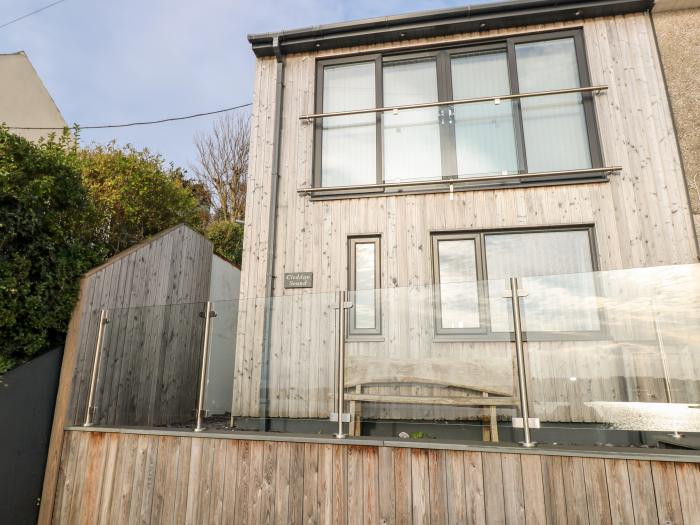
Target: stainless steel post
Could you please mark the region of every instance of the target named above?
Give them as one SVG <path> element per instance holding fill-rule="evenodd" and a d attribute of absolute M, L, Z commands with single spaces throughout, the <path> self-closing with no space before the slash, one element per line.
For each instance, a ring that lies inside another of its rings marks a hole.
<path fill-rule="evenodd" d="M 205 404 L 205 394 L 209 353 L 209 342 L 211 318 L 216 316 L 212 309 L 211 301 L 206 303 L 205 320 L 205 328 L 203 346 L 203 352 L 200 379 L 198 401 L 197 414 L 195 432 L 204 431 L 203 420 L 205 413 L 204 402 Z"/>
<path fill-rule="evenodd" d="M 521 415 L 523 420 L 524 441 L 519 444 L 525 447 L 533 447 L 537 444 L 531 440 L 529 422 L 529 403 L 526 380 L 523 337 L 522 338 L 521 315 L 518 291 L 518 279 L 514 277 L 510 279 L 510 286 L 513 315 L 513 324 L 515 336 L 519 394 Z"/>
<path fill-rule="evenodd" d="M 344 395 L 344 375 L 345 353 L 346 309 L 346 292 L 342 290 L 339 294 L 339 314 L 338 337 L 338 401 L 337 405 L 338 427 L 338 432 L 333 435 L 339 439 L 347 437 L 343 430 L 343 417 Z"/>
<path fill-rule="evenodd" d="M 94 426 L 94 414 L 96 410 L 95 401 L 95 392 L 100 360 L 101 359 L 102 347 L 105 326 L 109 322 L 107 318 L 107 310 L 101 310 L 98 330 L 98 334 L 91 378 L 86 416 L 84 426 Z"/>
<path fill-rule="evenodd" d="M 664 386 L 668 404 L 674 403 L 671 389 L 670 376 L 662 331 L 655 303 L 651 300 L 651 307 L 654 324 L 655 335 L 660 355 L 664 377 Z M 675 428 L 671 436 L 677 439 L 683 438 L 683 435 Z"/>

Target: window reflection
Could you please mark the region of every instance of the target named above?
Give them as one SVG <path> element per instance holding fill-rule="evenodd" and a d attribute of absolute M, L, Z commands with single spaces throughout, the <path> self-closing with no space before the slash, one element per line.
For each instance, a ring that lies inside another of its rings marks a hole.
<path fill-rule="evenodd" d="M 441 327 L 445 329 L 455 329 L 476 328 L 480 326 L 478 286 L 476 268 L 475 241 L 471 239 L 459 239 L 457 240 L 444 240 L 438 241 L 438 259 L 440 306 L 440 317 Z"/>
<path fill-rule="evenodd" d="M 388 112 L 383 115 L 384 123 L 384 177 L 386 182 L 395 182 L 412 179 L 439 179 L 442 173 L 439 124 L 437 107 L 403 110 L 396 113 Z M 389 107 L 438 101 L 436 62 L 433 58 L 426 60 L 414 60 L 383 64 L 383 78 L 384 106 Z"/>
<path fill-rule="evenodd" d="M 521 100 L 523 127 L 528 168 L 528 172 L 543 172 L 548 171 L 591 168 L 591 162 L 582 97 L 579 93 L 526 98 Z M 518 73 L 519 88 L 521 93 L 534 92 L 580 87 L 575 45 L 573 38 L 562 39 L 521 44 L 515 45 Z"/>
<path fill-rule="evenodd" d="M 593 269 L 588 231 L 551 231 L 507 234 L 491 234 L 485 236 L 486 261 L 489 281 L 519 277 L 521 286 L 529 293 L 522 299 L 523 315 L 523 328 L 527 331 L 541 332 L 572 331 L 596 331 L 600 329 Z M 490 309 L 492 331 L 511 331 L 512 325 L 507 304 L 493 300 Z M 502 290 L 491 290 L 494 300 L 502 295 Z"/>
<path fill-rule="evenodd" d="M 372 112 L 366 114 L 322 118 L 322 169 L 321 180 L 322 186 L 339 186 L 376 183 L 376 116 Z M 323 77 L 323 112 L 332 112 L 371 108 L 375 107 L 375 62 L 368 62 L 325 67 Z"/>
<path fill-rule="evenodd" d="M 465 177 L 471 175 L 500 174 L 505 171 L 510 172 L 517 172 L 518 168 L 515 140 L 512 105 L 510 99 L 497 104 L 490 102 L 456 105 L 454 109 L 455 113 L 455 132 L 458 176 Z M 453 94 L 455 100 L 492 96 L 505 95 L 510 93 L 510 89 L 507 65 L 507 56 L 505 50 L 474 53 L 453 58 L 451 62 Z"/>
<path fill-rule="evenodd" d="M 376 266 L 375 262 L 376 252 L 376 246 L 374 242 L 371 243 L 355 243 L 355 295 L 354 305 L 355 311 L 355 328 L 360 329 L 372 329 L 376 328 L 375 292 L 376 272 Z"/>

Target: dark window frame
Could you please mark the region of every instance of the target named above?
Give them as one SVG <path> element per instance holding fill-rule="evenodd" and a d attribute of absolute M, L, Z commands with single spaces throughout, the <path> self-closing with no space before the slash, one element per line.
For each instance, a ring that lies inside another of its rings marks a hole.
<path fill-rule="evenodd" d="M 365 234 L 363 235 L 354 235 L 348 236 L 347 247 L 348 245 L 348 284 L 349 300 L 355 303 L 356 281 L 356 246 L 359 244 L 373 244 L 375 252 L 374 264 L 375 268 L 374 283 L 374 303 L 375 310 L 374 312 L 375 324 L 374 328 L 369 329 L 365 328 L 358 328 L 355 326 L 356 322 L 355 305 L 349 309 L 348 338 L 357 339 L 378 337 L 382 335 L 381 286 L 381 235 L 377 234 Z"/>
<path fill-rule="evenodd" d="M 434 57 L 436 61 L 439 101 L 454 100 L 452 93 L 450 60 L 452 56 L 488 50 L 503 49 L 506 53 L 511 93 L 519 93 L 515 45 L 524 43 L 572 38 L 574 42 L 580 87 L 591 87 L 591 82 L 584 36 L 582 27 L 568 29 L 529 33 L 524 35 L 486 39 L 469 43 L 456 43 L 408 48 L 330 58 L 320 58 L 316 59 L 315 104 L 315 113 L 323 113 L 323 74 L 325 66 L 330 66 L 366 62 L 375 62 L 375 107 L 383 107 L 383 63 L 422 58 Z M 581 92 L 588 142 L 591 168 L 603 168 L 604 164 L 593 92 Z M 454 122 L 440 127 L 442 162 L 442 177 L 468 183 L 469 177 L 457 178 L 457 161 Z M 523 179 L 515 185 L 526 185 L 534 181 L 527 178 L 527 160 L 520 99 L 511 100 L 512 106 L 518 172 L 523 174 Z M 314 120 L 313 168 L 313 188 L 322 188 L 322 117 Z M 384 120 L 381 112 L 375 112 L 376 142 L 376 184 L 384 183 L 384 159 L 383 150 Z M 361 188 L 340 190 L 341 195 L 384 193 L 389 194 L 397 193 L 383 188 L 370 189 Z M 562 177 L 560 183 L 565 184 L 577 180 L 570 177 Z M 555 176 L 550 180 L 545 181 L 541 179 L 535 182 L 550 183 L 557 181 Z M 453 106 L 442 106 L 447 110 Z"/>
<path fill-rule="evenodd" d="M 376 107 L 381 107 L 383 100 L 382 66 L 382 58 L 380 54 L 374 53 L 349 57 L 319 60 L 316 63 L 316 81 L 315 102 L 316 112 L 323 112 L 324 67 L 329 66 L 347 65 L 375 62 L 375 99 Z M 314 123 L 313 176 L 313 187 L 321 187 L 322 181 L 322 157 L 323 119 L 319 118 Z M 381 137 L 382 129 L 382 117 L 380 113 L 375 113 L 375 122 L 376 146 L 375 150 L 376 158 L 376 183 L 380 185 L 383 177 L 383 142 Z M 348 193 L 367 192 L 366 188 L 362 190 L 349 190 Z"/>
<path fill-rule="evenodd" d="M 486 252 L 486 237 L 490 235 L 582 231 L 588 234 L 592 273 L 599 271 L 598 249 L 595 237 L 595 226 L 591 224 L 574 225 L 470 230 L 431 231 L 432 262 L 432 277 L 435 288 L 434 299 L 435 306 L 434 337 L 438 340 L 452 341 L 459 340 L 500 340 L 513 338 L 513 332 L 495 332 L 491 330 L 489 281 Z M 477 262 L 477 275 L 480 280 L 479 293 L 479 303 L 482 311 L 479 317 L 485 321 L 484 329 L 479 332 L 469 329 L 443 329 L 440 324 L 438 315 L 439 303 L 439 270 L 436 264 L 438 260 L 436 252 L 437 242 L 442 239 L 460 239 L 463 238 L 476 238 L 479 245 L 477 253 L 481 255 Z M 598 307 L 599 330 L 569 332 L 557 331 L 523 331 L 524 341 L 571 340 L 597 340 L 606 338 L 607 331 L 605 313 L 602 308 Z M 598 290 L 599 283 L 596 279 L 594 284 Z"/>
<path fill-rule="evenodd" d="M 473 335 L 478 334 L 485 335 L 488 331 L 489 324 L 488 319 L 488 311 L 482 303 L 485 298 L 484 293 L 484 267 L 482 263 L 484 256 L 482 251 L 483 243 L 479 233 L 444 233 L 431 235 L 432 257 L 432 266 L 434 289 L 434 306 L 435 334 L 440 335 Z M 455 241 L 458 240 L 470 240 L 474 242 L 477 289 L 479 306 L 479 328 L 446 328 L 442 326 L 442 308 L 440 270 L 440 261 L 438 244 L 442 241 Z"/>

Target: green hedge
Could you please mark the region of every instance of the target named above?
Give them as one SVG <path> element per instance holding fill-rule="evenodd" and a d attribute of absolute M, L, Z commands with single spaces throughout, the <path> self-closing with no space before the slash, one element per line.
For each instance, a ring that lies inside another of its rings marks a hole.
<path fill-rule="evenodd" d="M 80 275 L 102 261 L 106 253 L 94 233 L 95 210 L 81 181 L 81 173 L 74 141 L 67 133 L 58 140 L 34 144 L 0 127 L 0 373 L 43 350 L 63 344 L 66 328 L 78 291 Z"/>

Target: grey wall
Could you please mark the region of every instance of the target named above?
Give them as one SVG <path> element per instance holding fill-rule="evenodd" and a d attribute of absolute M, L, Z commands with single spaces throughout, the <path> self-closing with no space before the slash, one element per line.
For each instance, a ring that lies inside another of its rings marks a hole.
<path fill-rule="evenodd" d="M 700 125 L 700 78 L 698 74 L 700 68 L 700 0 L 658 0 L 652 13 L 653 21 L 679 140 L 690 199 L 690 203 L 695 222 L 696 234 L 700 240 Z"/>
<path fill-rule="evenodd" d="M 3 421 L 3 427 L 0 433 L 0 522 L 15 525 L 36 523 L 39 509 L 37 504 L 41 494 L 57 388 L 62 354 L 62 348 L 52 350 L 13 370 L 0 377 L 0 415 Z"/>

